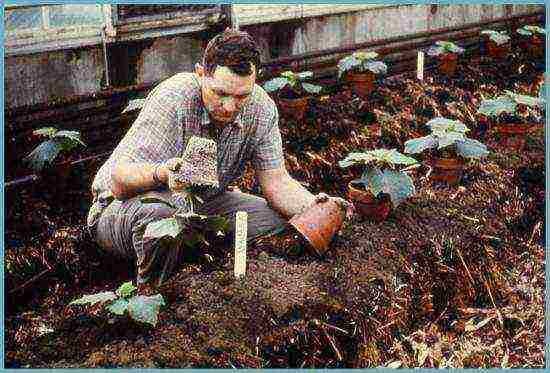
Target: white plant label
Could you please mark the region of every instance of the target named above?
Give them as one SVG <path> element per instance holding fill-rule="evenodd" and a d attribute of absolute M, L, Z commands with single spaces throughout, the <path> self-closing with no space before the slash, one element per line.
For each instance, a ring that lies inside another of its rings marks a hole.
<path fill-rule="evenodd" d="M 420 51 L 418 52 L 417 65 L 417 79 L 419 80 L 423 80 L 424 64 L 424 52 Z"/>
<path fill-rule="evenodd" d="M 234 273 L 235 277 L 239 278 L 244 276 L 246 272 L 247 241 L 247 212 L 239 211 L 236 213 L 235 228 L 235 234 Z"/>

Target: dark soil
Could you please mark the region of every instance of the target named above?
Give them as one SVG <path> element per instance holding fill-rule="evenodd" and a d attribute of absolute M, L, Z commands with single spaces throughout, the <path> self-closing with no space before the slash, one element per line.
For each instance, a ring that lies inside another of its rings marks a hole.
<path fill-rule="evenodd" d="M 545 168 L 544 127 L 541 120 L 535 126 L 522 153 L 500 147 L 484 119 L 475 114 L 482 95 L 491 98 L 506 89 L 529 95 L 542 70 L 519 54 L 507 62 L 494 64 L 484 56 L 461 62 L 457 76 L 449 79 L 428 71 L 425 82 L 416 82 L 410 74 L 385 79 L 367 102 L 353 95 L 345 88 L 335 95 L 312 99 L 304 122 L 280 121 L 289 172 L 313 191 L 345 196 L 347 183 L 361 174 L 359 168 L 341 169 L 336 165 L 348 152 L 379 147 L 403 149 L 405 140 L 428 133 L 425 123 L 436 115 L 463 121 L 471 130 L 470 136 L 486 143 L 492 152 L 486 160 L 468 162 L 461 182 L 454 186 L 430 182 L 426 164 L 411 171 L 418 192 L 392 212 L 387 222 L 375 223 L 356 217 L 345 225 L 322 258 L 307 254 L 308 249 L 288 235 L 266 238 L 249 247 L 246 278 L 234 280 L 231 248 L 220 248 L 187 261 L 176 275 L 159 289 L 142 288 L 143 293 L 161 293 L 166 300 L 157 327 L 143 326 L 124 317 L 113 317 L 96 308 L 68 307 L 69 302 L 80 295 L 116 289 L 123 280 L 133 277 L 130 264 L 104 258 L 83 227 L 89 201 L 89 177 L 74 172 L 65 192 L 41 184 L 7 193 L 5 269 L 6 293 L 5 344 L 6 368 L 167 367 L 251 368 L 298 367 L 544 367 L 544 244 Z M 258 190 L 248 170 L 240 186 L 245 190 Z M 380 132 L 368 130 L 378 124 Z M 96 164 L 86 174 L 95 173 Z"/>

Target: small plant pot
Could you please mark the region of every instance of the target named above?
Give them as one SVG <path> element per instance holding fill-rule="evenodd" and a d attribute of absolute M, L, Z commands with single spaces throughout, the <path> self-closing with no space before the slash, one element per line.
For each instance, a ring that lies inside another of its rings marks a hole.
<path fill-rule="evenodd" d="M 512 149 L 518 151 L 520 151 L 524 149 L 526 141 L 526 136 L 529 132 L 531 130 L 532 126 L 528 124 L 506 123 L 502 123 L 495 127 L 495 132 L 500 135 L 500 139 L 499 146 Z"/>
<path fill-rule="evenodd" d="M 439 62 L 438 69 L 440 73 L 449 77 L 454 75 L 456 71 L 458 56 L 456 53 L 445 53 L 439 56 Z"/>
<path fill-rule="evenodd" d="M 432 160 L 432 172 L 430 176 L 430 180 L 435 181 L 445 182 L 450 185 L 455 185 L 461 180 L 463 172 L 464 164 L 461 159 L 453 158 L 436 158 Z"/>
<path fill-rule="evenodd" d="M 348 74 L 347 80 L 351 86 L 352 91 L 358 96 L 362 98 L 368 98 L 370 94 L 371 94 L 375 87 L 375 77 L 374 73 L 370 72 L 363 72 L 361 73 L 353 72 Z"/>
<path fill-rule="evenodd" d="M 380 222 L 386 220 L 392 208 L 391 201 L 388 195 L 382 194 L 375 198 L 370 191 L 363 190 L 356 187 L 356 183 L 353 181 L 348 184 L 348 197 L 353 203 L 357 212 L 359 212 L 363 217 L 376 222 Z"/>
<path fill-rule="evenodd" d="M 502 60 L 506 58 L 510 51 L 510 43 L 499 45 L 495 42 L 492 40 L 488 40 L 487 43 L 487 52 L 490 57 L 497 60 Z"/>
<path fill-rule="evenodd" d="M 315 204 L 300 214 L 293 217 L 289 222 L 306 240 L 310 246 L 309 248 L 313 254 L 320 256 L 325 253 L 336 232 L 340 229 L 344 221 L 346 212 L 338 203 L 331 199 Z"/>
<path fill-rule="evenodd" d="M 284 98 L 278 98 L 279 107 L 282 116 L 288 119 L 292 119 L 296 121 L 301 121 L 304 117 L 306 110 L 308 102 L 308 97 L 303 97 L 299 98 L 292 99 Z"/>

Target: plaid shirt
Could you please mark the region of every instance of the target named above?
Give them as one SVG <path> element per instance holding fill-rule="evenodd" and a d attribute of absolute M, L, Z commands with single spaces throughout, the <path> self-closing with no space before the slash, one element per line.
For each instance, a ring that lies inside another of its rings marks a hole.
<path fill-rule="evenodd" d="M 142 162 L 159 163 L 171 158 L 182 156 L 188 140 L 192 135 L 213 138 L 209 135 L 210 121 L 202 102 L 200 84 L 195 74 L 189 73 L 179 73 L 161 83 L 149 94 L 139 115 L 127 133 L 108 159 L 99 170 L 92 184 L 92 191 L 95 203 L 101 194 L 111 191 L 111 172 L 116 162 Z M 231 125 L 226 125 L 215 140 L 217 144 L 217 165 L 220 190 L 225 190 L 230 183 L 242 175 L 247 161 L 251 161 L 256 171 L 278 168 L 283 162 L 282 143 L 278 123 L 278 114 L 274 102 L 261 87 L 256 84 L 249 99 Z"/>

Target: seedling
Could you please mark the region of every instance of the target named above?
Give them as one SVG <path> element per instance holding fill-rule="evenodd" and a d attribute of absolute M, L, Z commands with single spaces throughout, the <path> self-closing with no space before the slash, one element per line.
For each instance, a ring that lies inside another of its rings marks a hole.
<path fill-rule="evenodd" d="M 33 131 L 33 134 L 37 136 L 43 136 L 47 138 L 23 159 L 27 162 L 36 173 L 42 171 L 47 164 L 51 165 L 61 152 L 69 152 L 79 145 L 86 146 L 81 140 L 79 131 L 65 130 L 59 130 L 53 127 L 46 127 Z"/>
<path fill-rule="evenodd" d="M 518 34 L 525 36 L 530 36 L 528 37 L 534 36 L 545 35 L 546 32 L 545 29 L 535 25 L 526 25 L 516 30 Z"/>
<path fill-rule="evenodd" d="M 504 94 L 494 99 L 486 99 L 482 101 L 478 109 L 477 113 L 492 117 L 498 118 L 509 123 L 523 123 L 525 120 L 522 116 L 521 110 L 517 110 L 522 107 L 526 109 L 527 114 L 536 115 L 536 113 L 532 110 L 537 107 L 544 107 L 544 100 L 541 96 L 542 88 L 542 84 L 539 93 L 539 97 L 535 97 L 519 94 L 506 90 Z"/>
<path fill-rule="evenodd" d="M 271 79 L 264 83 L 263 88 L 269 93 L 276 92 L 279 97 L 296 98 L 303 97 L 309 94 L 317 94 L 324 88 L 320 86 L 305 82 L 305 81 L 313 76 L 312 71 L 306 71 L 298 73 L 295 73 L 291 71 L 285 71 L 278 77 Z"/>
<path fill-rule="evenodd" d="M 505 44 L 509 42 L 510 38 L 505 31 L 485 30 L 484 30 L 480 32 L 483 35 L 487 35 L 488 38 L 495 43 L 500 46 Z"/>
<path fill-rule="evenodd" d="M 339 162 L 339 167 L 346 168 L 355 165 L 362 165 L 364 168 L 361 178 L 354 180 L 354 183 L 361 185 L 376 198 L 381 193 L 385 193 L 389 195 L 394 208 L 407 198 L 415 193 L 415 189 L 414 184 L 410 176 L 401 169 L 397 169 L 397 165 L 408 166 L 413 166 L 419 163 L 415 159 L 402 154 L 395 149 L 377 149 L 369 151 L 349 153 L 344 159 Z"/>
<path fill-rule="evenodd" d="M 445 41 L 436 41 L 434 45 L 433 45 L 427 50 L 427 54 L 433 57 L 448 54 L 461 54 L 465 52 L 464 48 L 460 47 L 453 42 Z"/>
<path fill-rule="evenodd" d="M 459 156 L 465 158 L 478 159 L 488 155 L 488 151 L 485 145 L 474 139 L 468 138 L 464 135 L 470 130 L 462 122 L 441 117 L 437 117 L 429 121 L 427 124 L 431 131 L 429 135 L 419 138 L 412 139 L 405 142 L 405 147 L 404 152 L 408 154 L 417 154 L 429 149 L 434 149 L 441 153 L 442 156 L 449 158 Z"/>
<path fill-rule="evenodd" d="M 361 73 L 369 71 L 376 75 L 387 74 L 387 66 L 384 62 L 376 60 L 378 53 L 373 51 L 369 52 L 356 52 L 348 56 L 341 59 L 338 63 L 338 74 L 341 79 L 346 73 L 353 72 Z"/>
<path fill-rule="evenodd" d="M 101 304 L 106 310 L 115 315 L 121 316 L 127 313 L 133 320 L 155 326 L 158 321 L 158 315 L 160 307 L 166 304 L 161 294 L 157 294 L 153 296 L 137 295 L 133 295 L 137 289 L 131 282 L 125 282 L 114 292 L 108 291 L 84 296 L 69 303 L 69 305 L 88 305 Z"/>

